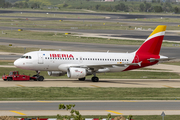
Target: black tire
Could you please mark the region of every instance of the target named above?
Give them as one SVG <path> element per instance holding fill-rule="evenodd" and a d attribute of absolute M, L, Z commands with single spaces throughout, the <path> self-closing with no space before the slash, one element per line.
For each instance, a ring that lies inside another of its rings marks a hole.
<path fill-rule="evenodd" d="M 92 79 L 92 82 L 99 82 L 99 78 L 97 77 L 92 77 L 91 81 Z"/>
<path fill-rule="evenodd" d="M 40 75 L 34 75 L 31 77 L 37 78 L 32 80 L 37 81 L 39 76 Z"/>
<path fill-rule="evenodd" d="M 8 76 L 7 81 L 12 81 L 12 79 L 13 78 L 9 77 Z"/>
<path fill-rule="evenodd" d="M 85 81 L 86 78 L 85 77 L 83 78 L 79 78 L 79 81 Z"/>
<path fill-rule="evenodd" d="M 44 79 L 44 77 L 42 76 L 40 76 L 36 79 L 39 81 L 43 81 Z"/>
<path fill-rule="evenodd" d="M 8 79 L 3 79 L 5 81 Z"/>

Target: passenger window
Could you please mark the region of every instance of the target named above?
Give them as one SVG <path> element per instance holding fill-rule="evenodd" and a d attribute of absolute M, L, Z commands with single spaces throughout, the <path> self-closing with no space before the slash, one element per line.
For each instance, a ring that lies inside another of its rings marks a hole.
<path fill-rule="evenodd" d="M 31 55 L 30 57 L 29 55 L 29 59 L 32 59 Z"/>
<path fill-rule="evenodd" d="M 26 59 L 28 59 L 28 56 L 26 56 Z"/>

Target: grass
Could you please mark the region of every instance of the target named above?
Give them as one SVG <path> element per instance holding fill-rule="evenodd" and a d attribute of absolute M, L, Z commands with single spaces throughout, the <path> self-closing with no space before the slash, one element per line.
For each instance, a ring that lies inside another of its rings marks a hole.
<path fill-rule="evenodd" d="M 20 17 L 18 16 L 23 17 L 21 16 L 29 18 L 27 17 L 40 17 L 38 18 L 42 17 L 57 18 L 80 18 L 78 19 L 86 18 L 86 19 L 90 18 L 94 18 L 99 19 L 100 18 L 104 18 L 104 16 L 90 15 L 78 15 L 64 14 L 52 14 L 47 12 L 46 14 L 44 13 L 45 14 L 41 13 L 22 13 L 21 15 L 21 11 L 20 13 L 14 13 L 4 14 L 0 14 L 0 16 L 16 16 Z"/>
<path fill-rule="evenodd" d="M 46 88 L 42 87 L 1 87 L 0 90 L 1 101 L 13 101 L 26 100 L 24 101 L 31 100 L 180 100 L 180 96 L 179 91 L 180 93 L 180 88 L 110 88 L 112 87 L 106 88 L 85 88 L 81 87 L 77 88 L 59 87 L 50 87 Z"/>
<path fill-rule="evenodd" d="M 162 116 L 160 115 L 133 115 L 133 118 L 131 119 L 138 120 L 161 120 L 162 118 Z M 164 119 L 169 120 L 178 120 L 180 117 L 180 115 L 166 115 L 164 118 Z M 93 115 L 85 116 L 84 115 L 81 117 L 86 118 L 101 118 L 99 117 L 103 118 L 107 118 L 107 114 L 106 116 L 104 115 L 105 116 L 99 115 L 100 116 L 96 115 L 97 116 Z M 21 116 L 15 116 L 15 118 L 27 118 L 25 117 L 30 118 L 37 118 L 37 116 L 25 116 L 27 117 Z M 57 116 L 39 116 L 39 118 L 57 118 Z M 118 116 L 119 115 L 112 115 L 112 118 L 114 118 Z M 128 117 L 126 115 L 122 115 L 126 118 Z"/>
<path fill-rule="evenodd" d="M 163 62 L 162 64 L 172 65 L 176 65 L 180 66 L 180 62 L 178 61 L 176 62 Z"/>

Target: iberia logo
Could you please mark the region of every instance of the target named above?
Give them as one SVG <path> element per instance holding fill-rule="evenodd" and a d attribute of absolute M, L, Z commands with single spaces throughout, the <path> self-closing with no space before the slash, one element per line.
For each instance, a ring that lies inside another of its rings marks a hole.
<path fill-rule="evenodd" d="M 50 57 L 59 58 L 73 58 L 75 57 L 71 54 L 50 54 Z"/>

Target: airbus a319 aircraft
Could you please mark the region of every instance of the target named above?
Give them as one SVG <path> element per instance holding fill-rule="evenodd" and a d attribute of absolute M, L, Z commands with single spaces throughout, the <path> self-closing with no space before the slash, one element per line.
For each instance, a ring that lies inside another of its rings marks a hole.
<path fill-rule="evenodd" d="M 86 76 L 89 75 L 94 75 L 91 80 L 98 83 L 99 79 L 96 75 L 96 73 L 113 72 L 119 72 L 131 70 L 140 68 L 156 64 L 160 61 L 169 60 L 170 58 L 163 56 L 159 55 L 166 28 L 166 26 L 164 25 L 160 25 L 156 27 L 156 28 L 145 41 L 140 47 L 139 49 L 134 52 L 130 53 L 120 53 L 98 52 L 78 52 L 56 51 L 37 51 L 29 52 L 25 54 L 14 62 L 14 65 L 19 68 L 29 70 L 33 70 L 37 72 L 37 75 L 33 76 L 38 78 L 36 79 L 43 82 L 44 78 L 44 77 L 39 75 L 39 71 L 48 71 L 48 75 L 53 76 L 61 76 L 67 74 L 67 77 L 71 78 L 78 79 L 81 81 L 84 81 Z"/>

